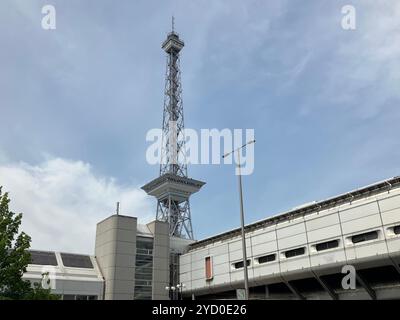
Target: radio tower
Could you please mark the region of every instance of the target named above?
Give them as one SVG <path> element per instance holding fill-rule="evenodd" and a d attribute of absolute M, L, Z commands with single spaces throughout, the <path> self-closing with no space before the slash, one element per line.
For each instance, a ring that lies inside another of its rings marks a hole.
<path fill-rule="evenodd" d="M 157 198 L 157 206 L 156 219 L 169 222 L 170 232 L 170 236 L 190 239 L 194 239 L 191 218 L 189 199 L 190 195 L 198 191 L 205 183 L 201 181 L 188 178 L 187 171 L 184 126 L 183 107 L 181 95 L 182 89 L 180 75 L 180 66 L 179 62 L 180 52 L 184 46 L 184 43 L 174 29 L 174 18 L 172 18 L 172 31 L 168 34 L 167 38 L 162 44 L 162 48 L 167 54 L 167 61 L 162 129 L 163 134 L 159 177 L 158 177 L 141 188 L 148 194 Z"/>

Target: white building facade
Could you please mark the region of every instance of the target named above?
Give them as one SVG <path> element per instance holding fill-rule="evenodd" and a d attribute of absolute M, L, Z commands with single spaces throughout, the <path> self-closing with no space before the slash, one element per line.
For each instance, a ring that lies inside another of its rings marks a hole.
<path fill-rule="evenodd" d="M 51 288 L 53 293 L 59 295 L 64 300 L 101 300 L 104 296 L 104 281 L 95 257 L 87 255 L 54 252 L 50 251 L 40 251 L 32 250 L 31 253 L 32 264 L 28 265 L 27 271 L 22 278 L 33 283 L 39 283 L 45 288 Z"/>
<path fill-rule="evenodd" d="M 393 178 L 334 198 L 304 206 L 274 217 L 246 226 L 246 236 L 248 273 L 250 288 L 250 298 L 261 299 L 381 299 L 400 298 L 400 178 Z M 244 279 L 240 230 L 236 229 L 189 245 L 188 252 L 180 257 L 180 281 L 186 284 L 184 293 L 187 297 L 194 296 L 198 298 L 235 298 L 235 289 L 243 288 Z M 343 277 L 347 274 L 342 274 L 343 266 L 354 266 L 356 273 L 356 290 L 345 290 L 342 285 Z"/>

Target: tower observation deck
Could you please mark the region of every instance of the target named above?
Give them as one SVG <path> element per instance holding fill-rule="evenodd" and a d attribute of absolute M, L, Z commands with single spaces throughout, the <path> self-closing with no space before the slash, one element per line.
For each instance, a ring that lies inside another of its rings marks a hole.
<path fill-rule="evenodd" d="M 170 232 L 170 236 L 190 239 L 194 239 L 191 217 L 189 198 L 192 194 L 198 191 L 205 183 L 201 181 L 188 178 L 187 169 L 184 129 L 184 122 L 182 98 L 181 99 L 182 89 L 180 75 L 180 52 L 184 46 L 184 42 L 180 39 L 178 34 L 174 30 L 174 24 L 172 24 L 172 31 L 168 34 L 167 38 L 162 44 L 162 48 L 167 54 L 167 64 L 165 80 L 164 101 L 162 129 L 163 134 L 160 163 L 159 177 L 153 180 L 141 188 L 148 194 L 154 196 L 157 200 L 157 206 L 156 219 L 169 222 Z"/>

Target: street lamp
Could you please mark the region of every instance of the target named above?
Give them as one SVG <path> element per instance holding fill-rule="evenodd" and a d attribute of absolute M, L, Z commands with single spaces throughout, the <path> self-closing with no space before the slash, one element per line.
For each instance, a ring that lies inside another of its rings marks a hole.
<path fill-rule="evenodd" d="M 248 273 L 247 263 L 246 244 L 245 238 L 244 221 L 243 199 L 242 186 L 241 169 L 240 158 L 240 150 L 248 145 L 255 143 L 255 140 L 251 140 L 245 144 L 240 147 L 225 154 L 224 154 L 222 158 L 225 158 L 231 154 L 237 152 L 237 156 L 238 160 L 237 164 L 239 175 L 238 173 L 239 185 L 240 208 L 241 229 L 242 243 L 243 258 L 244 274 L 245 296 L 245 300 L 249 299 Z"/>
<path fill-rule="evenodd" d="M 176 287 L 174 286 L 167 286 L 166 285 L 165 290 L 169 291 L 169 296 L 170 300 L 175 300 L 175 293 Z"/>
<path fill-rule="evenodd" d="M 183 300 L 182 292 L 184 287 L 185 289 L 185 285 L 184 283 L 180 283 L 175 286 L 179 289 L 178 290 L 180 296 L 180 300 Z"/>
<path fill-rule="evenodd" d="M 180 283 L 175 286 L 167 286 L 166 285 L 165 290 L 169 291 L 169 295 L 171 300 L 173 300 L 179 300 L 179 296 L 180 294 L 180 299 L 183 300 L 182 293 L 183 288 L 185 288 L 185 284 L 184 283 Z M 177 299 L 176 299 L 176 295 L 175 292 L 179 293 L 178 294 L 178 295 Z"/>

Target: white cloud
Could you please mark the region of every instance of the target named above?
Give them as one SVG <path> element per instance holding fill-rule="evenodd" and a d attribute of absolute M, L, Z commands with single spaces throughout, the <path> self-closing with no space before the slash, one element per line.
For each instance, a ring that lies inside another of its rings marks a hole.
<path fill-rule="evenodd" d="M 10 191 L 11 209 L 15 212 L 23 212 L 23 218 L 22 229 L 32 237 L 32 248 L 36 249 L 66 251 L 93 254 L 94 250 L 95 233 L 96 223 L 115 212 L 115 205 L 116 201 L 121 201 L 121 214 L 137 216 L 142 223 L 149 221 L 153 216 L 153 201 L 137 186 L 133 187 L 119 186 L 113 178 L 100 177 L 95 175 L 90 165 L 81 161 L 72 161 L 59 158 L 52 158 L 35 166 L 24 163 L 0 165 L 0 183 L 3 187 L 3 192 Z"/>
<path fill-rule="evenodd" d="M 345 107 L 351 107 L 356 116 L 362 119 L 372 118 L 381 113 L 384 109 L 393 106 L 393 100 L 400 99 L 398 85 L 400 78 L 400 36 L 398 31 L 400 27 L 400 22 L 398 18 L 400 11 L 400 3 L 393 0 L 383 5 L 379 4 L 375 1 L 369 1 L 357 6 L 357 29 L 353 31 L 346 31 L 340 28 L 332 29 L 330 37 L 337 40 L 332 42 L 331 51 L 333 61 L 328 64 L 324 72 L 325 78 L 321 80 L 322 85 L 320 95 L 321 102 L 330 101 Z M 319 37 L 328 37 L 325 33 Z M 311 97 L 314 101 L 317 97 Z"/>

